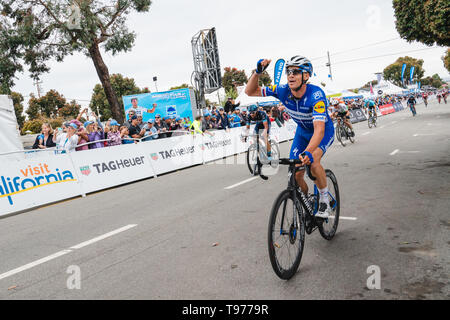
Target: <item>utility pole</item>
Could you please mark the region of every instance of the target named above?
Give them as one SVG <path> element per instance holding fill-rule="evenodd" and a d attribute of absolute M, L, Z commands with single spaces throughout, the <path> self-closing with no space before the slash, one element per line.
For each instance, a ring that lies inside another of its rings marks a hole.
<path fill-rule="evenodd" d="M 329 67 L 329 71 L 330 79 L 333 80 L 332 76 L 331 65 L 329 51 L 327 51 L 328 61 L 329 62 L 325 65 Z"/>
<path fill-rule="evenodd" d="M 39 81 L 37 80 L 32 84 L 36 85 L 39 99 L 41 97 L 41 93 L 42 89 L 40 85 L 41 83 L 42 85 L 42 81 Z"/>

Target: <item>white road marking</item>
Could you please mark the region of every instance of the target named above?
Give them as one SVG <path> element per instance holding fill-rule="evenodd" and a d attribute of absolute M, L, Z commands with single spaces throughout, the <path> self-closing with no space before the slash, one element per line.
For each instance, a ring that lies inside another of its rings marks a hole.
<path fill-rule="evenodd" d="M 437 134 L 419 134 L 415 133 L 417 134 L 413 134 L 413 137 L 422 136 L 433 136 Z"/>
<path fill-rule="evenodd" d="M 384 128 L 386 126 L 381 126 L 380 129 Z"/>
<path fill-rule="evenodd" d="M 399 152 L 399 149 L 395 149 L 394 151 L 389 154 L 389 155 L 393 156 L 391 155 L 394 155 Z"/>
<path fill-rule="evenodd" d="M 259 178 L 260 177 L 254 177 L 250 178 L 235 184 L 224 188 L 228 190 L 246 183 Z"/>
<path fill-rule="evenodd" d="M 118 229 L 95 238 L 79 244 L 74 246 L 69 249 L 63 250 L 48 256 L 14 269 L 4 273 L 0 275 L 0 280 L 11 276 L 39 265 L 67 254 L 72 252 L 77 249 L 79 249 L 88 245 L 104 239 L 111 236 L 137 226 L 136 224 L 132 224 Z"/>
<path fill-rule="evenodd" d="M 77 245 L 70 247 L 70 249 L 79 249 L 109 237 L 137 226 L 136 224 L 131 224 L 133 225 L 128 225 L 124 227 L 118 229 L 105 234 L 92 239 L 81 243 Z"/>
<path fill-rule="evenodd" d="M 397 121 L 392 121 L 391 124 L 393 124 L 397 123 Z"/>
<path fill-rule="evenodd" d="M 371 132 L 366 132 L 362 134 L 360 134 L 364 136 L 365 135 L 371 134 L 369 133 Z"/>
<path fill-rule="evenodd" d="M 340 216 L 339 219 L 346 220 L 350 220 L 354 221 L 358 219 L 355 217 L 348 217 Z M 333 219 L 336 217 L 334 216 L 329 216 L 329 219 Z"/>
<path fill-rule="evenodd" d="M 7 272 L 0 274 L 0 280 L 9 277 L 13 275 L 32 268 L 36 266 L 44 263 L 69 253 L 73 251 L 71 250 L 63 250 L 51 255 L 35 261 Z"/>

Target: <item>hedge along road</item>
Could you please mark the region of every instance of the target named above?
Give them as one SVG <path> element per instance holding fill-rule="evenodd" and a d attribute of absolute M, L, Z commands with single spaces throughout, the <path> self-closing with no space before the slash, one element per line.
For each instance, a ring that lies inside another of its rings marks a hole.
<path fill-rule="evenodd" d="M 235 158 L 191 168 L 92 194 L 0 220 L 0 297 L 4 299 L 299 299 L 396 299 L 423 298 L 448 299 L 449 249 L 448 239 L 450 196 L 450 107 L 430 101 L 429 107 L 417 106 L 418 116 L 413 118 L 408 109 L 379 119 L 379 128 L 369 129 L 366 122 L 355 124 L 356 143 L 343 147 L 335 141 L 323 163 L 337 175 L 341 194 L 341 215 L 353 219 L 341 220 L 336 237 L 328 243 L 317 233 L 307 236 L 303 258 L 297 275 L 288 282 L 279 280 L 271 269 L 267 251 L 267 224 L 272 203 L 278 194 L 287 184 L 287 168 L 282 168 L 267 181 L 250 177 L 242 155 L 238 157 L 241 164 L 230 164 Z M 380 289 L 368 290 L 367 281 L 371 274 L 372 266 L 378 266 L 381 273 Z M 280 144 L 281 156 L 287 156 L 291 142 Z M 73 282 L 74 270 L 79 270 L 80 283 Z"/>

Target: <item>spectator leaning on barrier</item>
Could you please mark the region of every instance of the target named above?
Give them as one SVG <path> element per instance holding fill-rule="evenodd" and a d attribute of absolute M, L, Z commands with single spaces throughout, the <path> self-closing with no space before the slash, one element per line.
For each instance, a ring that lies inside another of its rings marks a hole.
<path fill-rule="evenodd" d="M 165 138 L 167 137 L 167 135 L 166 131 L 168 131 L 167 124 L 166 126 L 165 122 L 161 121 L 161 116 L 160 114 L 156 114 L 155 116 L 155 120 L 154 127 L 157 129 L 158 133 L 158 139 Z"/>
<path fill-rule="evenodd" d="M 128 127 L 129 132 L 129 136 L 136 139 L 140 139 L 144 134 L 145 130 L 141 130 L 141 129 L 138 124 L 138 117 L 135 115 L 131 117 L 131 124 L 129 128 Z"/>
<path fill-rule="evenodd" d="M 146 125 L 144 125 L 143 130 L 145 130 L 144 137 L 143 141 L 153 140 L 158 138 L 158 135 L 157 130 L 154 126 L 154 121 L 153 119 L 149 119 Z"/>
<path fill-rule="evenodd" d="M 105 129 L 106 133 L 107 131 L 107 136 L 105 137 L 109 140 L 107 143 L 108 146 L 114 146 L 122 144 L 120 131 L 119 130 L 119 124 L 116 120 L 112 119 L 113 120 L 110 120 L 108 125 Z"/>
<path fill-rule="evenodd" d="M 67 131 L 65 134 L 60 127 L 59 129 L 55 131 L 55 135 L 53 137 L 53 142 L 55 142 L 58 150 L 60 150 L 60 153 L 64 153 L 74 151 L 76 146 L 79 142 L 79 138 L 77 134 L 76 133 L 78 129 L 78 126 L 74 123 L 70 123 L 67 127 Z"/>
<path fill-rule="evenodd" d="M 120 135 L 122 140 L 122 144 L 127 144 L 138 143 L 134 140 L 130 138 L 132 137 L 129 136 L 129 130 L 126 126 L 122 126 L 120 130 Z"/>
<path fill-rule="evenodd" d="M 54 147 L 57 145 L 53 142 L 53 136 L 54 132 L 50 124 L 48 123 L 43 123 L 41 129 L 41 134 L 39 134 L 36 138 L 35 142 L 32 147 L 34 149 L 44 149 Z"/>
<path fill-rule="evenodd" d="M 230 123 L 226 114 L 223 107 L 220 107 L 219 109 L 218 122 L 218 129 L 225 130 L 229 131 L 230 125 Z"/>
<path fill-rule="evenodd" d="M 100 121 L 95 113 L 91 114 L 96 118 L 96 122 L 91 121 L 87 121 L 84 123 L 84 127 L 85 127 L 88 133 L 89 142 L 104 140 L 104 131 L 102 123 Z M 94 149 L 104 147 L 104 143 L 102 142 L 97 142 L 89 144 L 89 149 Z"/>

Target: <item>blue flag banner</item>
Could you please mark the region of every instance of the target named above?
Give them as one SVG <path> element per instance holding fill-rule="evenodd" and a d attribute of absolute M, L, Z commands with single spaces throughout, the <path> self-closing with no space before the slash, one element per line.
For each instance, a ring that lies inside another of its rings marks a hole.
<path fill-rule="evenodd" d="M 406 68 L 406 64 L 404 63 L 402 67 L 401 78 L 402 84 L 404 81 L 404 75 Z"/>
<path fill-rule="evenodd" d="M 282 76 L 285 63 L 285 60 L 283 59 L 278 59 L 275 64 L 274 77 L 274 84 L 278 86 L 281 79 L 281 75 Z"/>
<path fill-rule="evenodd" d="M 412 82 L 414 71 L 415 67 L 413 65 L 410 69 L 410 82 Z"/>

